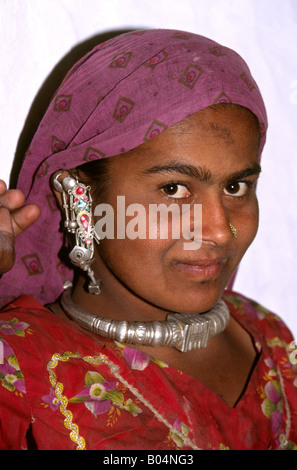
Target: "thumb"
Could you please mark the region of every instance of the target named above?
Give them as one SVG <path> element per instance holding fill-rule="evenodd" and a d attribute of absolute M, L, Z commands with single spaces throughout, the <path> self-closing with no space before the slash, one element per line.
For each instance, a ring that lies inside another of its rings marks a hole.
<path fill-rule="evenodd" d="M 34 223 L 39 217 L 41 212 L 39 207 L 35 204 L 31 204 L 24 206 L 19 209 L 15 210 L 11 215 L 11 220 L 13 232 L 15 237 L 19 235 Z"/>

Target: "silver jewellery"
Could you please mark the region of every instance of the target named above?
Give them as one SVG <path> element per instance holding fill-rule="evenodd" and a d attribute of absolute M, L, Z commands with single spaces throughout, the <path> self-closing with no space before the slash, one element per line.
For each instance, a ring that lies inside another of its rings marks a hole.
<path fill-rule="evenodd" d="M 92 332 L 111 339 L 124 343 L 149 346 L 155 347 L 160 346 L 166 346 L 173 347 L 181 352 L 185 352 L 206 347 L 209 338 L 223 332 L 229 321 L 230 313 L 226 304 L 221 299 L 209 312 L 202 314 L 167 314 L 167 321 L 139 322 L 132 322 L 113 320 L 100 317 L 81 308 L 74 304 L 71 298 L 71 291 L 72 283 L 67 281 L 64 286 L 64 292 L 61 298 L 61 304 L 68 317 L 79 324 L 84 328 Z"/>
<path fill-rule="evenodd" d="M 88 289 L 90 293 L 97 294 L 101 293 L 101 281 L 96 280 L 91 265 L 94 261 L 94 238 L 98 244 L 99 239 L 95 232 L 92 222 L 92 200 L 90 192 L 90 187 L 83 184 L 69 175 L 63 178 L 61 182 L 58 179 L 63 172 L 62 171 L 53 179 L 53 184 L 56 190 L 62 194 L 65 217 L 64 226 L 67 231 L 75 236 L 75 245 L 69 255 L 70 260 L 75 266 L 79 267 L 86 272 L 90 279 Z"/>
<path fill-rule="evenodd" d="M 229 222 L 229 226 L 234 237 L 235 238 L 239 237 L 238 236 L 237 233 L 237 229 L 230 223 Z"/>

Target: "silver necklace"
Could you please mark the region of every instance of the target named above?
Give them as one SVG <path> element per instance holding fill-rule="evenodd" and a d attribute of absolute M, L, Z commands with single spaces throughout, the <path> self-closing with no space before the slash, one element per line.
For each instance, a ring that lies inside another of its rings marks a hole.
<path fill-rule="evenodd" d="M 113 320 L 101 317 L 87 311 L 73 303 L 71 296 L 71 289 L 72 285 L 70 282 L 65 284 L 64 292 L 61 298 L 61 304 L 68 317 L 86 329 L 101 336 L 106 337 L 124 343 L 149 346 L 155 347 L 160 346 L 166 346 L 173 347 L 182 352 L 206 347 L 209 338 L 223 332 L 229 321 L 230 313 L 226 304 L 221 300 L 209 311 L 203 314 L 168 314 L 166 321 L 138 322 L 132 322 Z"/>

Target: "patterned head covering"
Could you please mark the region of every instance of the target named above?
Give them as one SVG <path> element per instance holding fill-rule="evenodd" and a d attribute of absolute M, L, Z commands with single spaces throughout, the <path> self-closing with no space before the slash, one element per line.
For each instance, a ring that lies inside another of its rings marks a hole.
<path fill-rule="evenodd" d="M 171 30 L 142 30 L 123 34 L 97 46 L 73 67 L 58 90 L 40 124 L 26 155 L 17 186 L 24 191 L 27 203 L 36 203 L 41 207 L 42 213 L 38 221 L 16 239 L 17 260 L 12 270 L 1 277 L 0 300 L 3 304 L 22 294 L 33 295 L 43 304 L 56 300 L 63 290 L 64 280 L 73 278 L 73 271 L 58 257 L 64 241 L 60 227 L 60 213 L 49 185 L 50 175 L 58 169 L 73 168 L 89 161 L 124 153 L 148 140 L 190 115 L 204 108 L 217 103 L 236 103 L 249 109 L 258 117 L 261 133 L 260 155 L 264 145 L 267 123 L 266 111 L 260 92 L 246 64 L 237 53 L 211 40 L 195 34 Z"/>

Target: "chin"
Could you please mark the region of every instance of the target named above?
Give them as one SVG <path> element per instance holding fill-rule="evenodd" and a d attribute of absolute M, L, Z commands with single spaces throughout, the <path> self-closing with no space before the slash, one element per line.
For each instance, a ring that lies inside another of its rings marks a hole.
<path fill-rule="evenodd" d="M 216 286 L 205 285 L 201 285 L 194 290 L 193 289 L 189 290 L 185 289 L 181 291 L 179 296 L 176 291 L 175 295 L 168 299 L 168 303 L 164 298 L 164 305 L 161 306 L 163 309 L 178 313 L 185 313 L 190 314 L 203 313 L 213 308 L 219 300 L 224 292 L 225 286 L 220 288 Z"/>

